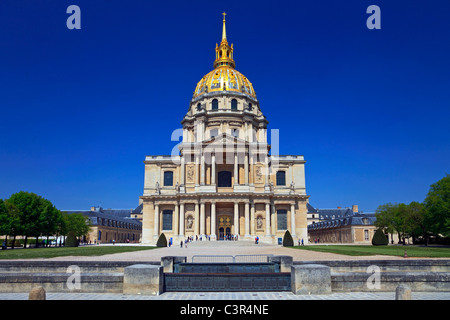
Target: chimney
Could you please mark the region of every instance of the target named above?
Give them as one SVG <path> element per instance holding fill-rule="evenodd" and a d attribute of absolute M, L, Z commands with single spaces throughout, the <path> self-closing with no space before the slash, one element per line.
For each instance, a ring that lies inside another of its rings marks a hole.
<path fill-rule="evenodd" d="M 359 209 L 358 211 L 358 205 L 352 205 L 352 209 L 353 213 L 358 213 Z"/>
<path fill-rule="evenodd" d="M 340 205 L 339 207 L 338 205 L 337 209 L 341 209 Z"/>

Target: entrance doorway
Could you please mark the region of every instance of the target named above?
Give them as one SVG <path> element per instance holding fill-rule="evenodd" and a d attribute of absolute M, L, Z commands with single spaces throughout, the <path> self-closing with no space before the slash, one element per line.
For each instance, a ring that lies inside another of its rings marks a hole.
<path fill-rule="evenodd" d="M 224 240 L 231 235 L 232 219 L 233 218 L 229 215 L 222 215 L 218 217 L 218 225 L 219 235 L 218 240 Z"/>

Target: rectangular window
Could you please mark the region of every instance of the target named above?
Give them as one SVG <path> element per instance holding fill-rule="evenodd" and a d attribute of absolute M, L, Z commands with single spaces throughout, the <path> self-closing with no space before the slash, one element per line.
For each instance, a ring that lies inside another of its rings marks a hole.
<path fill-rule="evenodd" d="M 165 171 L 164 174 L 164 186 L 173 186 L 173 171 Z"/>
<path fill-rule="evenodd" d="M 369 239 L 369 231 L 368 230 L 364 230 L 364 237 L 365 241 L 368 241 Z"/>
<path fill-rule="evenodd" d="M 277 210 L 277 229 L 280 230 L 287 230 L 287 210 Z"/>
<path fill-rule="evenodd" d="M 286 172 L 284 171 L 278 171 L 276 174 L 276 182 L 277 186 L 285 186 L 286 184 Z"/>
<path fill-rule="evenodd" d="M 171 210 L 163 210 L 162 217 L 162 226 L 163 230 L 172 230 L 172 219 L 173 211 Z"/>

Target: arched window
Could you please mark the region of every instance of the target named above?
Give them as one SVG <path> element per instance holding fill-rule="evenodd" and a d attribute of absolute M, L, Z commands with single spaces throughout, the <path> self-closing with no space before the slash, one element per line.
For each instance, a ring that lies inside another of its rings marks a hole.
<path fill-rule="evenodd" d="M 252 103 L 249 103 L 248 106 L 248 110 L 251 111 L 253 110 Z"/>
<path fill-rule="evenodd" d="M 237 110 L 237 101 L 236 99 L 232 99 L 231 104 L 231 110 Z"/>
<path fill-rule="evenodd" d="M 282 186 L 286 185 L 286 172 L 284 171 L 278 171 L 276 174 L 276 182 L 277 186 Z"/>
<path fill-rule="evenodd" d="M 201 103 L 198 103 L 197 106 L 197 111 L 201 111 Z"/>
<path fill-rule="evenodd" d="M 218 101 L 217 99 L 213 99 L 212 102 L 212 110 L 218 110 Z"/>
<path fill-rule="evenodd" d="M 232 176 L 230 171 L 221 171 L 219 172 L 218 173 L 218 187 L 231 187 L 231 176 Z"/>

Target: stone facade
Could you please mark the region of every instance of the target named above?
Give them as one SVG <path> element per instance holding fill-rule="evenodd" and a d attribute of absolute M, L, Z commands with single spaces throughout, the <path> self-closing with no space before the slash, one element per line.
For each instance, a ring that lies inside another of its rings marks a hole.
<path fill-rule="evenodd" d="M 269 145 L 267 137 L 268 122 L 262 112 L 254 90 L 247 78 L 234 69 L 235 64 L 232 57 L 233 47 L 227 44 L 224 19 L 222 42 L 216 48 L 215 69 L 200 80 L 197 85 L 187 113 L 182 120 L 182 140 L 170 156 L 146 156 L 145 161 L 145 173 L 144 192 L 141 196 L 143 219 L 142 243 L 155 243 L 161 233 L 179 242 L 189 236 L 207 235 L 212 239 L 222 239 L 228 235 L 236 235 L 240 238 L 254 239 L 258 235 L 261 241 L 274 243 L 289 229 L 294 239 L 303 239 L 307 243 L 307 196 L 305 185 L 305 161 L 302 155 L 281 156 L 270 150 L 275 144 Z"/>

